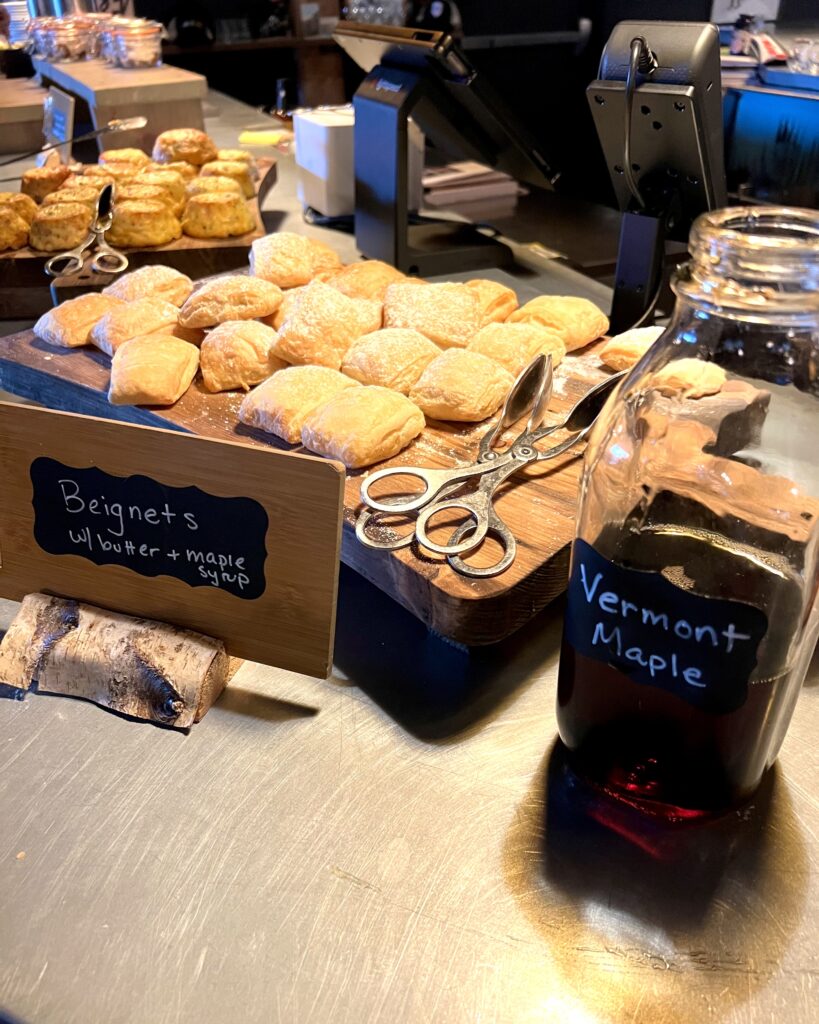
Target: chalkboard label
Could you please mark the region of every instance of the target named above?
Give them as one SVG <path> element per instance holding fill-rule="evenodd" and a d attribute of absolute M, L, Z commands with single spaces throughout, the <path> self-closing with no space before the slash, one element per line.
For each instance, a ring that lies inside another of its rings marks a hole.
<path fill-rule="evenodd" d="M 53 555 L 79 555 L 99 565 L 116 564 L 148 577 L 171 576 L 193 587 L 213 587 L 247 600 L 258 599 L 265 591 L 267 512 L 257 501 L 246 497 L 225 498 L 209 494 L 197 487 L 170 487 L 145 476 L 116 477 L 97 468 L 76 469 L 42 456 L 31 463 L 30 474 L 33 487 L 34 537 L 41 549 Z"/>
<path fill-rule="evenodd" d="M 758 645 L 767 631 L 767 616 L 759 609 L 743 603 L 691 594 L 677 587 L 658 572 L 625 568 L 602 557 L 591 545 L 579 539 L 574 542 L 566 622 L 566 638 L 579 654 L 612 666 L 639 683 L 670 691 L 695 706 L 718 714 L 739 708 L 746 699 L 748 681 L 756 665 Z"/>

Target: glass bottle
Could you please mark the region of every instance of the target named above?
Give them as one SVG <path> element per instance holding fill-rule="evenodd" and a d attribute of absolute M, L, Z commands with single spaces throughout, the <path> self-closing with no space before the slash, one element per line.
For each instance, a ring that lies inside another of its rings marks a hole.
<path fill-rule="evenodd" d="M 675 275 L 676 308 L 668 328 L 624 381 L 596 424 L 585 458 L 559 674 L 557 712 L 560 735 L 575 770 L 612 795 L 671 820 L 717 812 L 748 798 L 779 753 L 817 637 L 817 549 L 819 545 L 819 280 L 819 211 L 768 207 L 723 209 L 696 220 L 689 247 L 693 259 Z"/>

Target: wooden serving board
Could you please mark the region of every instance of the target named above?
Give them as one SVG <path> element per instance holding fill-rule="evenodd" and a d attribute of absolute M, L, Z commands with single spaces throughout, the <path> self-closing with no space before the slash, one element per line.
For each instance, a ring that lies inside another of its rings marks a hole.
<path fill-rule="evenodd" d="M 580 462 L 579 453 L 526 469 L 512 478 L 497 498 L 496 509 L 518 539 L 518 558 L 504 574 L 487 580 L 466 579 L 453 571 L 442 557 L 413 547 L 394 552 L 377 551 L 359 544 L 354 533 L 361 477 L 372 469 L 347 473 L 341 559 L 442 635 L 467 646 L 496 643 L 520 627 L 566 588 L 569 546 L 574 534 Z M 28 331 L 0 338 L 0 388 L 54 408 L 154 426 L 168 427 L 205 436 L 304 452 L 303 448 L 288 446 L 275 437 L 245 427 L 237 422 L 242 393 L 208 394 L 197 381 L 172 409 L 111 406 L 107 401 L 110 359 L 91 348 L 67 350 L 50 347 Z M 466 426 L 431 422 L 421 436 L 407 449 L 385 465 L 452 467 L 472 462 L 488 423 Z M 555 392 L 547 422 L 558 422 L 561 414 L 594 384 L 608 376 L 596 356 L 599 342 L 575 356 L 567 356 L 555 374 Z M 471 559 L 476 565 L 491 564 L 499 555 L 493 542 Z M 451 533 L 452 523 L 441 522 L 441 537 Z"/>
<path fill-rule="evenodd" d="M 223 239 L 198 239 L 183 235 L 178 239 L 165 245 L 146 249 L 122 249 L 128 255 L 131 270 L 157 263 L 168 265 L 196 279 L 246 266 L 251 242 L 266 234 L 260 206 L 277 181 L 277 166 L 274 158 L 258 158 L 257 162 L 260 175 L 257 197 L 248 201 L 254 221 L 254 229 L 245 235 Z M 75 276 L 50 279 L 45 272 L 45 263 L 55 253 L 43 253 L 26 247 L 0 256 L 0 319 L 35 319 L 56 304 L 55 295 L 62 301 L 93 288 L 100 289 L 114 281 L 114 275 L 99 275 L 86 270 Z"/>

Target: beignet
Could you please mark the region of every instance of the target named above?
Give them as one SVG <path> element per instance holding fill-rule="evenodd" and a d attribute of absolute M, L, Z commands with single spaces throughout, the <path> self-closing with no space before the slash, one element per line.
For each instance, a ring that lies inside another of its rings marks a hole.
<path fill-rule="evenodd" d="M 342 372 L 363 384 L 387 387 L 407 395 L 428 364 L 440 354 L 441 350 L 432 342 L 417 331 L 395 328 L 387 328 L 361 336 L 348 350 L 342 361 Z"/>
<path fill-rule="evenodd" d="M 221 324 L 208 333 L 200 348 L 200 367 L 205 388 L 212 393 L 237 389 L 248 390 L 287 365 L 274 356 L 272 348 L 277 336 L 273 329 L 255 320 L 243 321 L 229 321 Z"/>
<path fill-rule="evenodd" d="M 410 393 L 410 397 L 428 417 L 441 420 L 476 422 L 491 416 L 503 402 L 514 381 L 513 376 L 492 359 L 477 352 L 457 349 L 452 349 L 444 352 L 429 364 Z"/>
<path fill-rule="evenodd" d="M 300 443 L 302 427 L 312 410 L 345 389 L 360 387 L 355 381 L 335 370 L 318 366 L 294 366 L 280 370 L 245 397 L 239 411 L 239 419 L 244 424 L 276 435 L 291 443 Z"/>
<path fill-rule="evenodd" d="M 309 449 L 327 457 L 338 459 L 349 469 L 364 467 L 394 456 L 423 431 L 425 424 L 424 415 L 418 407 L 406 397 L 393 390 L 380 387 L 361 387 L 343 391 L 324 403 L 317 406 L 306 418 L 301 434 L 302 443 Z"/>
<path fill-rule="evenodd" d="M 445 348 L 453 347 L 464 348 L 480 327 L 477 302 L 472 292 L 465 284 L 455 283 L 430 284 L 398 283 L 387 287 L 384 304 L 384 326 L 417 330 L 438 345 Z"/>
<path fill-rule="evenodd" d="M 310 364 L 325 366 L 338 370 L 345 354 L 354 341 L 363 335 L 379 329 L 381 325 L 382 306 L 379 302 L 351 299 L 329 285 L 316 281 L 301 290 L 288 315 L 280 327 L 276 350 L 278 356 L 290 363 L 299 365 Z"/>

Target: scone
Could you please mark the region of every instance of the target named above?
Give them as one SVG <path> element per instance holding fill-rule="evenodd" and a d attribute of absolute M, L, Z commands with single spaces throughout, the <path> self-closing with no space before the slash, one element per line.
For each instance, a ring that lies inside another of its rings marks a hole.
<path fill-rule="evenodd" d="M 136 337 L 155 333 L 172 334 L 177 322 L 179 309 L 174 305 L 162 299 L 152 297 L 139 299 L 121 305 L 107 312 L 92 328 L 89 337 L 90 342 L 111 357 L 126 341 Z"/>
<path fill-rule="evenodd" d="M 246 320 L 268 316 L 275 312 L 282 300 L 281 290 L 273 284 L 248 276 L 236 275 L 211 279 L 187 299 L 180 312 L 179 321 L 181 326 L 189 328 L 209 327 L 231 320 Z"/>
<path fill-rule="evenodd" d="M 29 233 L 29 224 L 11 208 L 0 205 L 0 250 L 19 250 L 27 245 Z"/>
<path fill-rule="evenodd" d="M 274 434 L 291 443 L 299 443 L 303 426 L 309 414 L 317 407 L 346 389 L 360 387 L 356 382 L 335 370 L 316 366 L 296 366 L 282 369 L 246 396 L 239 410 L 239 419 L 243 424 Z"/>
<path fill-rule="evenodd" d="M 233 163 L 239 162 L 247 165 L 251 177 L 255 181 L 259 176 L 259 169 L 256 163 L 256 158 L 247 149 L 220 149 L 216 156 L 216 160 L 229 160 Z"/>
<path fill-rule="evenodd" d="M 255 276 L 276 284 L 281 288 L 288 289 L 308 284 L 319 273 L 341 269 L 341 262 L 337 254 L 328 246 L 322 243 L 291 232 L 281 232 L 253 241 L 250 258 L 250 272 Z"/>
<path fill-rule="evenodd" d="M 381 303 L 351 299 L 323 282 L 316 281 L 303 289 L 294 303 L 291 311 L 281 326 L 276 345 L 276 354 L 289 363 L 302 365 L 311 364 L 325 366 L 338 370 L 346 351 L 360 337 L 381 327 Z"/>
<path fill-rule="evenodd" d="M 215 160 L 203 166 L 200 173 L 200 177 L 204 178 L 212 176 L 227 177 L 236 181 L 240 186 L 246 199 L 254 198 L 255 188 L 248 164 L 242 161 L 231 161 Z"/>
<path fill-rule="evenodd" d="M 49 194 L 59 189 L 71 173 L 68 167 L 64 165 L 48 165 L 41 167 L 30 168 L 23 173 L 21 181 L 21 192 L 39 203 Z"/>
<path fill-rule="evenodd" d="M 42 340 L 53 345 L 70 348 L 79 347 L 88 343 L 90 331 L 99 319 L 108 312 L 122 305 L 121 301 L 115 297 L 94 292 L 90 292 L 74 299 L 68 300 L 41 316 L 34 326 L 34 334 Z"/>
<path fill-rule="evenodd" d="M 396 328 L 389 328 L 376 331 L 361 337 L 349 348 L 342 361 L 342 372 L 365 385 L 377 385 L 408 394 L 429 363 L 441 354 L 441 350 L 425 336 L 416 331 Z"/>
<path fill-rule="evenodd" d="M 203 194 L 192 197 L 187 204 L 182 222 L 183 232 L 187 235 L 198 238 L 224 238 L 243 235 L 254 230 L 254 220 L 244 199 L 238 195 L 227 193 Z"/>
<path fill-rule="evenodd" d="M 174 211 L 178 216 L 184 207 L 186 196 L 185 191 L 186 185 L 181 175 L 171 170 L 142 170 L 134 181 L 138 183 L 158 186 L 165 189 L 169 194 L 173 202 Z"/>
<path fill-rule="evenodd" d="M 139 166 L 131 163 L 109 163 L 104 165 L 87 165 L 83 170 L 83 176 L 90 178 L 102 178 L 107 181 L 113 179 L 117 184 L 133 180 L 139 171 Z"/>
<path fill-rule="evenodd" d="M 200 348 L 200 367 L 205 388 L 211 392 L 239 389 L 247 390 L 265 380 L 287 365 L 273 355 L 272 346 L 276 339 L 275 331 L 264 324 L 252 321 L 230 321 L 221 324 L 207 335 Z"/>
<path fill-rule="evenodd" d="M 491 416 L 503 402 L 514 381 L 512 375 L 496 362 L 478 352 L 451 349 L 441 354 L 427 366 L 409 396 L 428 417 L 441 420 L 476 422 Z"/>
<path fill-rule="evenodd" d="M 465 284 L 455 283 L 430 284 L 398 283 L 387 287 L 384 303 L 384 326 L 415 329 L 440 346 L 446 348 L 453 347 L 464 348 L 479 329 L 479 311 L 473 293 Z"/>
<path fill-rule="evenodd" d="M 721 390 L 727 379 L 726 373 L 723 368 L 714 363 L 690 357 L 686 357 L 673 360 L 653 375 L 646 384 L 647 387 L 653 387 L 666 397 L 680 397 L 690 399 L 696 399 L 717 393 Z"/>
<path fill-rule="evenodd" d="M 421 433 L 425 425 L 424 415 L 415 404 L 402 394 L 385 388 L 369 386 L 346 390 L 317 407 L 308 415 L 302 428 L 301 439 L 305 447 L 319 454 L 342 461 L 346 467 L 353 469 L 370 465 L 396 455 Z"/>
<path fill-rule="evenodd" d="M 179 238 L 182 232 L 180 223 L 168 206 L 158 201 L 144 200 L 128 200 L 114 205 L 112 226 L 105 237 L 112 246 L 148 247 L 162 245 Z"/>
<path fill-rule="evenodd" d="M 241 186 L 234 179 L 221 176 L 211 176 L 209 177 L 198 177 L 189 182 L 186 187 L 186 195 L 188 199 L 201 194 L 229 193 L 238 196 L 243 196 Z"/>
<path fill-rule="evenodd" d="M 217 147 L 211 138 L 201 130 L 189 128 L 167 130 L 156 137 L 152 153 L 153 159 L 159 163 L 165 164 L 177 161 L 183 161 L 196 166 L 200 166 L 217 158 Z"/>
<path fill-rule="evenodd" d="M 77 247 L 88 237 L 92 216 L 87 207 L 79 203 L 70 202 L 41 207 L 33 219 L 29 232 L 29 243 L 34 250 L 57 252 L 66 251 Z"/>
<path fill-rule="evenodd" d="M 102 165 L 110 163 L 119 164 L 131 164 L 142 168 L 151 162 L 150 157 L 143 151 L 137 148 L 124 148 L 105 150 L 99 154 L 99 163 Z"/>
<path fill-rule="evenodd" d="M 170 335 L 154 334 L 135 338 L 124 343 L 115 353 L 112 362 L 108 399 L 111 404 L 163 406 L 173 405 L 187 390 L 196 375 L 200 353 L 196 346 Z"/>
<path fill-rule="evenodd" d="M 377 260 L 366 260 L 357 262 L 344 267 L 336 273 L 326 278 L 326 282 L 352 298 L 365 298 L 383 302 L 387 288 L 391 285 L 406 280 L 405 275 L 390 265 Z"/>
<path fill-rule="evenodd" d="M 519 306 L 517 294 L 511 289 L 497 282 L 486 279 L 474 279 L 466 282 L 467 286 L 473 294 L 477 303 L 480 327 L 495 322 L 499 323 L 504 322 Z"/>
<path fill-rule="evenodd" d="M 199 170 L 197 166 L 183 161 L 175 161 L 167 164 L 157 164 L 152 162 L 149 166 L 154 170 L 165 169 L 178 173 L 182 178 L 186 185 L 196 178 Z"/>
<path fill-rule="evenodd" d="M 566 353 L 565 345 L 559 335 L 552 331 L 535 324 L 523 323 L 490 323 L 481 329 L 468 345 L 468 350 L 480 353 L 494 360 L 515 377 L 540 352 L 551 356 L 553 369 L 559 365 Z"/>
<path fill-rule="evenodd" d="M 599 350 L 599 358 L 604 365 L 617 372 L 629 369 L 637 363 L 664 331 L 664 327 L 651 327 L 631 329 L 613 337 Z"/>
<path fill-rule="evenodd" d="M 549 296 L 534 298 L 509 316 L 509 322 L 523 322 L 536 323 L 553 330 L 561 336 L 568 352 L 583 347 L 605 334 L 609 326 L 608 319 L 595 304 L 586 299 L 572 296 Z"/>
<path fill-rule="evenodd" d="M 114 204 L 135 202 L 140 203 L 146 200 L 149 203 L 161 203 L 169 209 L 173 215 L 177 217 L 178 204 L 174 203 L 173 198 L 167 188 L 163 188 L 159 185 L 143 185 L 135 181 L 129 181 L 128 184 L 117 186 L 117 197 Z"/>
<path fill-rule="evenodd" d="M 94 191 L 98 196 L 104 187 L 109 184 L 116 186 L 117 183 L 112 176 L 86 176 L 85 174 L 68 177 L 61 187 L 62 191 L 81 189 L 85 191 Z"/>
<path fill-rule="evenodd" d="M 87 208 L 93 219 L 96 215 L 99 191 L 92 186 L 78 186 L 71 188 L 61 188 L 45 197 L 42 202 L 41 207 L 42 208 L 58 203 L 73 202 L 79 203 Z"/>
<path fill-rule="evenodd" d="M 193 291 L 193 282 L 188 276 L 171 267 L 160 265 L 153 265 L 144 267 L 124 275 L 103 290 L 103 294 L 128 302 L 147 297 L 165 300 L 180 308 Z"/>
<path fill-rule="evenodd" d="M 0 192 L 0 207 L 10 208 L 29 225 L 38 209 L 37 204 L 31 197 L 20 192 Z"/>

